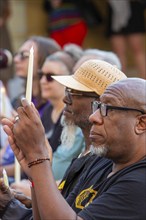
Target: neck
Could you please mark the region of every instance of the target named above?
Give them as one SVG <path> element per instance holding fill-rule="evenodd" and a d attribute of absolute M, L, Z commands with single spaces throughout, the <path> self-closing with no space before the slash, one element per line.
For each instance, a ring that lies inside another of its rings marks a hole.
<path fill-rule="evenodd" d="M 120 170 L 121 170 L 135 163 L 140 161 L 145 158 L 146 158 L 145 152 L 141 157 L 137 157 L 124 163 L 113 163 L 113 166 L 112 171 L 108 176 L 108 177 L 112 175 Z"/>

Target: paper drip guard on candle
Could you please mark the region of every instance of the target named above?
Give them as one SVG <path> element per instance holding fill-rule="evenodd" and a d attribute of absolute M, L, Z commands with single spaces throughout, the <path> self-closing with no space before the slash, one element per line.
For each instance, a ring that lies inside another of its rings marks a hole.
<path fill-rule="evenodd" d="M 29 104 L 31 104 L 32 94 L 32 88 L 33 74 L 33 67 L 34 53 L 33 47 L 31 47 L 30 52 L 29 58 L 28 71 L 27 79 L 26 92 L 26 99 L 28 100 Z"/>

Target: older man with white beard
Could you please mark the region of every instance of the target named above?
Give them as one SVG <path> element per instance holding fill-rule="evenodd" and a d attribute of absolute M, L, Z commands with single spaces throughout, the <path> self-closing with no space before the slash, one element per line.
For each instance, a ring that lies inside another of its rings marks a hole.
<path fill-rule="evenodd" d="M 121 79 L 126 78 L 125 74 L 123 73 L 115 67 L 105 62 L 98 65 L 99 60 L 89 60 L 82 64 L 80 68 L 76 71 L 74 75 L 68 77 L 62 76 L 51 76 L 56 80 L 65 86 L 66 86 L 65 92 L 64 103 L 66 104 L 64 110 L 63 114 L 65 118 L 66 123 L 72 124 L 71 127 L 74 124 L 81 128 L 85 141 L 85 150 L 80 154 L 78 158 L 74 159 L 69 167 L 66 172 L 58 188 L 61 192 L 65 199 L 70 193 L 73 189 L 79 179 L 97 156 L 95 153 L 95 149 L 91 148 L 91 141 L 89 137 L 89 132 L 91 128 L 91 124 L 89 120 L 89 116 L 91 113 L 91 103 L 96 100 L 97 101 L 99 100 L 99 96 L 104 92 L 105 87 L 113 82 Z M 108 71 L 103 71 L 104 67 Z M 69 139 L 70 137 L 66 138 Z"/>
<path fill-rule="evenodd" d="M 81 152 L 81 150 L 83 151 L 85 147 L 85 142 L 83 142 L 83 138 L 81 132 L 79 128 L 80 127 L 81 129 L 85 127 L 86 129 L 86 122 L 87 124 L 87 130 L 89 130 L 90 126 L 88 125 L 89 121 L 87 118 L 89 116 L 90 112 L 90 111 L 85 112 L 84 114 L 82 110 L 80 113 L 79 111 L 80 117 L 78 121 L 76 121 L 76 117 L 74 117 L 68 118 L 68 115 L 62 118 L 66 118 L 65 122 L 63 124 L 65 125 L 66 123 L 67 127 L 64 127 L 63 132 L 62 139 L 62 143 L 53 154 L 53 161 L 52 168 L 55 179 L 58 180 L 62 179 L 65 172 L 65 171 L 70 164 L 72 160 L 73 159 L 77 157 Z M 96 59 L 103 60 L 115 66 L 119 69 L 121 69 L 121 64 L 119 59 L 116 54 L 110 51 L 106 51 L 95 49 L 88 49 L 90 50 L 85 50 L 82 56 L 75 65 L 73 69 L 74 73 L 86 60 Z M 86 97 L 86 101 L 88 105 L 88 101 Z M 78 103 L 78 106 L 80 106 L 80 103 Z M 80 81 L 82 84 L 82 79 Z M 71 142 L 73 143 L 71 147 Z M 78 90 L 78 87 L 75 88 Z M 78 128 L 76 127 L 77 124 Z M 87 108 L 86 105 L 85 108 Z M 74 112 L 71 113 L 74 114 Z M 83 119 L 80 118 L 83 117 Z M 73 129 L 73 131 L 70 130 Z M 73 142 L 74 139 L 74 144 Z"/>
<path fill-rule="evenodd" d="M 88 132 L 83 132 L 86 139 L 86 145 L 84 141 L 83 143 L 83 138 L 81 132 L 79 128 L 83 131 L 83 129 L 90 130 L 90 124 L 88 118 L 88 117 L 90 113 L 90 102 L 94 100 L 85 98 L 87 106 L 83 107 L 83 105 L 81 111 L 74 115 L 74 117 L 73 118 L 74 111 L 70 112 L 70 118 L 68 114 L 64 116 L 63 114 L 63 132 L 61 136 L 62 142 L 61 140 L 62 143 L 53 154 L 53 161 L 52 166 L 53 174 L 56 180 L 61 180 L 66 172 L 65 172 L 67 168 L 70 164 L 73 158 L 74 160 L 78 155 L 83 156 L 88 150 L 89 152 L 89 147 L 86 146 L 91 144 L 89 144 L 88 136 Z M 103 60 L 113 65 L 119 69 L 121 69 L 121 66 L 120 61 L 116 54 L 110 51 L 106 51 L 95 49 L 88 49 L 90 50 L 85 50 L 82 56 L 75 65 L 74 68 L 74 72 L 76 72 L 81 65 L 83 63 L 88 60 L 95 59 Z M 77 92 L 79 90 L 80 92 L 80 86 L 79 84 L 76 88 Z M 79 103 L 78 104 L 79 108 L 83 104 Z M 77 166 L 76 170 L 78 170 L 80 166 Z M 91 88 L 92 93 L 95 90 Z M 64 101 L 67 106 L 69 104 Z M 96 99 L 97 97 L 98 99 L 98 93 L 96 93 L 97 95 Z M 103 81 L 108 79 L 104 78 Z M 82 78 L 80 81 L 82 84 Z M 81 153 L 80 155 L 81 151 L 82 149 L 82 155 Z M 64 185 L 61 185 L 61 189 L 62 187 Z M 65 85 L 68 87 L 68 84 Z M 85 109 L 87 109 L 86 113 Z M 83 152 L 84 150 L 85 148 L 85 152 Z M 85 70 L 82 71 L 86 71 L 86 68 Z"/>

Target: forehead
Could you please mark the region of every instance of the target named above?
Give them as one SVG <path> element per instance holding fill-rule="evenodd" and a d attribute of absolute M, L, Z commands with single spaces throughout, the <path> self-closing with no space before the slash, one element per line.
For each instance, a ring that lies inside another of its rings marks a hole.
<path fill-rule="evenodd" d="M 66 68 L 64 64 L 62 62 L 53 60 L 46 60 L 42 67 L 42 71 L 46 71 L 44 72 L 49 71 L 55 73 L 59 75 L 61 75 L 65 74 L 66 69 L 64 68 Z"/>
<path fill-rule="evenodd" d="M 103 95 L 100 96 L 100 101 L 106 104 L 117 105 L 125 105 L 126 101 L 127 103 L 127 98 L 126 98 L 124 93 L 122 89 L 120 88 L 119 88 L 112 86 L 113 87 L 108 87 L 105 91 Z"/>

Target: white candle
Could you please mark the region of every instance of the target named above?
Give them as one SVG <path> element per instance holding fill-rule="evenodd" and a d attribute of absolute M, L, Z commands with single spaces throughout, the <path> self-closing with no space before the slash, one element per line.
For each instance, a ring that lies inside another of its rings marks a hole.
<path fill-rule="evenodd" d="M 26 99 L 28 100 L 29 104 L 31 103 L 32 95 L 32 88 L 33 74 L 33 67 L 34 53 L 33 47 L 31 47 L 30 52 L 29 58 L 28 71 L 27 79 L 26 92 Z"/>
<path fill-rule="evenodd" d="M 9 183 L 7 173 L 5 169 L 3 169 L 3 179 L 6 186 L 9 187 Z"/>
<path fill-rule="evenodd" d="M 15 181 L 16 183 L 20 182 L 21 178 L 21 171 L 20 166 L 16 158 L 15 159 Z"/>

